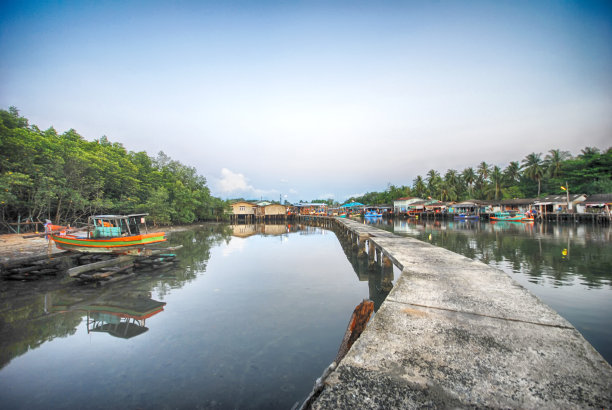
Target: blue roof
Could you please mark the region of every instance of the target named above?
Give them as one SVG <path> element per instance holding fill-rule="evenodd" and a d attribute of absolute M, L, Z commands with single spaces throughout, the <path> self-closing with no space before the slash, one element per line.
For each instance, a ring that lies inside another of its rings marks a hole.
<path fill-rule="evenodd" d="M 348 208 L 360 206 L 365 206 L 361 203 L 357 202 L 353 202 L 351 203 L 345 204 L 339 207 L 342 208 Z"/>

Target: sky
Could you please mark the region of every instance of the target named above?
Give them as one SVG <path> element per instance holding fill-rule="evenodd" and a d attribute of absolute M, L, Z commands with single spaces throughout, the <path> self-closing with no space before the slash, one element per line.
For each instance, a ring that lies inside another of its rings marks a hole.
<path fill-rule="evenodd" d="M 612 146 L 612 1 L 443 1 L 143 1 L 4 1 L 0 2 L 0 108 L 17 107 L 23 116 L 43 130 L 52 126 L 60 133 L 72 128 L 89 141 L 105 136 L 132 151 L 144 151 L 155 157 L 159 151 L 199 171 L 215 196 L 297 201 L 331 198 L 341 202 L 352 196 L 386 189 L 389 184 L 410 186 L 417 175 L 476 166 L 482 161 L 504 167 L 511 161 L 521 161 L 528 153 L 560 149 L 576 154 L 587 145 L 605 149 Z"/>

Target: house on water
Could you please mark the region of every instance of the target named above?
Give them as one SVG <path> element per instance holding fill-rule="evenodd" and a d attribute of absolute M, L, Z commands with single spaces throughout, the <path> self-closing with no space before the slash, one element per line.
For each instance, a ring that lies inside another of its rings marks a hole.
<path fill-rule="evenodd" d="M 580 203 L 585 202 L 587 196 L 584 194 L 573 194 L 567 195 L 553 195 L 538 199 L 534 202 L 534 206 L 540 214 L 559 213 L 571 213 L 576 212 L 576 206 Z"/>
<path fill-rule="evenodd" d="M 416 202 L 423 201 L 423 198 L 413 197 L 402 197 L 404 198 L 399 198 L 393 201 L 394 213 L 395 215 L 406 214 L 409 210 L 409 205 L 410 205 Z"/>
<path fill-rule="evenodd" d="M 257 205 L 253 203 L 244 201 L 239 201 L 231 204 L 232 214 L 231 218 L 233 222 L 241 221 L 248 222 L 253 222 L 256 216 Z"/>
<path fill-rule="evenodd" d="M 259 206 L 256 210 L 257 219 L 260 219 L 264 221 L 278 221 L 287 219 L 287 207 L 283 205 L 279 204 L 273 204 L 271 203 L 264 206 Z"/>

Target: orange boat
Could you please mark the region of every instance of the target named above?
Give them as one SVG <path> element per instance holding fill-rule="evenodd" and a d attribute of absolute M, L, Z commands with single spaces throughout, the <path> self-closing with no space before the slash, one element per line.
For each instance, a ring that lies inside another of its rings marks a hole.
<path fill-rule="evenodd" d="M 166 241 L 165 232 L 158 232 L 148 233 L 144 217 L 149 214 L 132 214 L 130 215 L 105 215 L 89 216 L 88 225 L 85 231 L 70 233 L 66 227 L 53 226 L 54 232 L 49 234 L 49 238 L 54 241 L 57 247 L 61 249 L 79 252 L 92 253 L 138 254 L 148 245 L 155 243 Z"/>

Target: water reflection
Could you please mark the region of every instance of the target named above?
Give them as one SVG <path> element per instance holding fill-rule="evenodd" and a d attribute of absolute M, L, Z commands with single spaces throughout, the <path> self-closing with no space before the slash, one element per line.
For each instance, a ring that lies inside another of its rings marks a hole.
<path fill-rule="evenodd" d="M 180 288 L 194 279 L 198 272 L 205 270 L 212 246 L 229 239 L 230 231 L 225 225 L 211 225 L 203 229 L 172 233 L 171 245 L 183 245 L 180 255 L 179 268 L 168 271 L 149 272 L 129 280 L 100 288 L 75 283 L 69 279 L 36 283 L 0 282 L 0 370 L 14 358 L 39 347 L 50 340 L 75 334 L 79 325 L 85 320 L 88 332 L 104 332 L 116 337 L 129 338 L 147 332 L 146 319 L 161 312 L 165 303 L 152 299 L 152 290 L 156 292 L 156 298 L 163 298 L 170 289 Z"/>
<path fill-rule="evenodd" d="M 572 285 L 577 277 L 582 284 L 592 288 L 609 287 L 612 283 L 612 259 L 611 230 L 607 227 L 587 225 L 538 224 L 528 223 L 506 222 L 491 223 L 487 222 L 429 221 L 395 220 L 392 226 L 380 226 L 397 233 L 409 235 L 486 263 L 509 263 L 514 273 L 526 273 L 535 284 L 544 279 L 553 279 L 558 286 Z"/>
<path fill-rule="evenodd" d="M 209 225 L 170 234 L 169 245 L 184 245 L 178 252 L 179 264 L 165 271 L 155 271 L 101 287 L 85 286 L 62 280 L 39 283 L 0 282 L 0 388 L 3 405 L 8 408 L 80 408 L 85 401 L 92 408 L 116 407 L 141 408 L 177 407 L 184 408 L 289 408 L 308 394 L 315 379 L 336 355 L 353 308 L 368 296 L 379 306 L 391 287 L 394 276 L 393 268 L 382 264 L 370 264 L 367 255 L 360 254 L 346 241 L 338 241 L 332 232 L 301 224 L 269 224 L 248 226 Z"/>
<path fill-rule="evenodd" d="M 368 282 L 369 295 L 369 299 L 374 302 L 374 310 L 377 311 L 393 287 L 394 279 L 394 268 L 392 264 L 379 261 L 375 261 L 375 254 L 360 253 L 359 248 L 356 243 L 348 238 L 344 237 L 340 231 L 335 231 L 344 252 L 359 280 Z M 367 251 L 368 247 L 363 247 Z M 380 217 L 375 219 L 381 220 Z"/>

